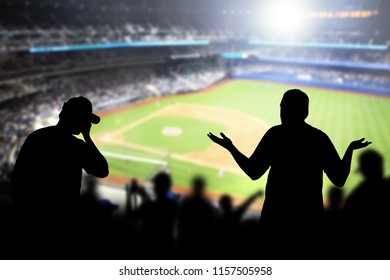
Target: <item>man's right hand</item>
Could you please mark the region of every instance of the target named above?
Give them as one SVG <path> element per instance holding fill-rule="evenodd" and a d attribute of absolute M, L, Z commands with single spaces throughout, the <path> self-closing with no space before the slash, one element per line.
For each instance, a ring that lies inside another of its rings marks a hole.
<path fill-rule="evenodd" d="M 90 138 L 90 132 L 92 124 L 89 122 L 84 124 L 83 125 L 82 130 L 81 132 L 84 138 L 84 139 L 89 138 Z"/>
<path fill-rule="evenodd" d="M 233 147 L 233 144 L 231 140 L 221 132 L 220 134 L 222 138 L 220 138 L 216 136 L 210 132 L 207 135 L 212 141 L 229 150 L 229 148 Z"/>

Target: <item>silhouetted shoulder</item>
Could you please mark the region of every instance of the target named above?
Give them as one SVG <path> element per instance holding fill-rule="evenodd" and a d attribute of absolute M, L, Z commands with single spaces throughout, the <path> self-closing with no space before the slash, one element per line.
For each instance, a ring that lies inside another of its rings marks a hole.
<path fill-rule="evenodd" d="M 319 143 L 327 143 L 331 142 L 330 138 L 322 131 L 306 123 L 302 123 L 302 124 L 294 126 L 277 125 L 270 128 L 266 133 L 263 138 L 267 139 L 268 137 L 270 141 L 283 141 L 281 142 L 291 141 L 295 142 L 294 138 L 302 140 L 303 139 L 307 140 L 311 139 L 314 141 L 319 141 Z"/>
<path fill-rule="evenodd" d="M 62 131 L 57 126 L 50 126 L 35 131 L 30 134 L 25 141 L 19 153 L 13 172 L 13 176 L 14 182 L 19 181 L 24 184 L 27 184 L 28 180 L 32 183 L 42 185 L 44 180 L 48 184 L 59 180 L 57 179 L 67 177 L 66 181 L 77 172 L 77 180 L 81 175 L 81 169 L 84 164 L 84 158 L 86 154 L 86 150 L 84 141 Z"/>
<path fill-rule="evenodd" d="M 74 141 L 74 143 L 82 144 L 85 142 L 76 137 L 60 130 L 58 127 L 54 126 L 48 126 L 50 127 L 45 127 L 37 130 L 33 132 L 28 136 L 26 140 L 32 141 L 46 139 L 49 141 L 54 138 L 55 138 L 61 139 Z"/>
<path fill-rule="evenodd" d="M 281 125 L 276 125 L 270 128 L 267 132 L 268 133 L 277 133 L 281 131 L 305 131 L 313 133 L 317 133 L 322 135 L 324 136 L 328 136 L 323 131 L 304 122 L 303 123 L 291 126 L 280 124 Z"/>
<path fill-rule="evenodd" d="M 48 134 L 52 127 L 46 127 L 37 130 L 29 134 L 26 139 L 22 147 L 22 149 L 28 145 L 28 144 L 36 142 L 39 143 L 40 139 L 44 138 Z"/>

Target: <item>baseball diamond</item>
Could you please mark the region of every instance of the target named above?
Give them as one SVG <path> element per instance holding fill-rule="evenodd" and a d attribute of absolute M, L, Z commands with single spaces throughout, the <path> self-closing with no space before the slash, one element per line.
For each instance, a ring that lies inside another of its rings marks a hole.
<path fill-rule="evenodd" d="M 185 189 L 194 175 L 200 174 L 207 178 L 209 191 L 217 193 L 228 192 L 240 197 L 248 195 L 257 189 L 265 187 L 266 176 L 257 181 L 251 181 L 237 166 L 231 156 L 218 146 L 210 142 L 206 135 L 210 131 L 221 131 L 227 134 L 248 157 L 263 135 L 270 127 L 279 123 L 279 104 L 283 93 L 288 89 L 296 86 L 288 84 L 241 80 L 231 80 L 217 85 L 207 90 L 185 95 L 153 98 L 117 109 L 100 113 L 103 117 L 101 125 L 94 127 L 93 133 L 100 148 L 107 153 L 113 153 L 146 159 L 147 160 L 126 160 L 107 155 L 111 168 L 112 175 L 107 180 L 125 182 L 131 177 L 146 179 L 160 166 L 159 161 L 165 161 L 172 172 L 176 188 Z M 332 138 L 339 153 L 349 144 L 344 139 L 358 138 L 363 134 L 370 139 L 375 139 L 375 148 L 381 150 L 387 158 L 390 154 L 386 141 L 389 137 L 385 132 L 386 120 L 390 119 L 390 99 L 373 95 L 309 87 L 301 87 L 310 97 L 310 114 L 307 122 L 320 128 Z M 352 172 L 346 184 L 347 194 L 360 179 L 358 172 Z M 181 133 L 173 137 L 166 137 L 162 131 L 167 127 L 180 128 Z M 324 175 L 324 193 L 332 185 Z M 352 171 L 356 170 L 356 161 L 353 161 Z"/>

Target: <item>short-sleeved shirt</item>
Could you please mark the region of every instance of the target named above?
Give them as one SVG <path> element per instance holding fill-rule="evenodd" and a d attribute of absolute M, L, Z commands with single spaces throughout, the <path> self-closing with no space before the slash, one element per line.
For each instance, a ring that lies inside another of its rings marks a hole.
<path fill-rule="evenodd" d="M 72 210 L 78 202 L 80 191 L 82 172 L 82 168 L 88 168 L 88 151 L 85 142 L 71 135 L 64 132 L 56 126 L 45 127 L 30 134 L 27 138 L 20 151 L 13 171 L 12 178 L 13 198 L 15 203 L 18 208 L 22 207 L 25 211 L 49 209 L 52 211 L 58 210 L 63 211 Z"/>
<path fill-rule="evenodd" d="M 323 171 L 331 175 L 338 168 L 341 161 L 329 137 L 323 132 L 305 123 L 293 127 L 281 125 L 275 126 L 268 130 L 262 139 L 253 154 L 250 158 L 254 164 L 259 163 L 266 167 L 270 167 L 266 189 L 266 197 L 262 211 L 261 220 L 263 223 L 275 226 L 278 225 L 292 226 L 300 224 L 298 223 L 306 224 L 320 219 L 323 213 L 323 199 L 322 195 L 323 175 Z"/>

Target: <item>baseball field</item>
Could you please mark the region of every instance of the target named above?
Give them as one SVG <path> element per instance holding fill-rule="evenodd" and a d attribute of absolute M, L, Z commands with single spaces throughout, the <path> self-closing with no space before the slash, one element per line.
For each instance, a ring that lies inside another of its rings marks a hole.
<path fill-rule="evenodd" d="M 100 124 L 93 127 L 92 133 L 98 147 L 108 159 L 111 173 L 108 180 L 123 184 L 131 178 L 148 179 L 159 169 L 167 168 L 171 171 L 176 190 L 186 191 L 194 176 L 200 175 L 206 178 L 208 191 L 215 194 L 228 193 L 234 196 L 243 197 L 265 187 L 267 174 L 257 181 L 252 181 L 240 170 L 228 152 L 209 140 L 206 133 L 211 132 L 218 134 L 223 131 L 243 153 L 250 156 L 260 139 L 269 128 L 280 123 L 279 106 L 283 93 L 288 89 L 298 87 L 308 94 L 310 101 L 310 110 L 307 122 L 327 133 L 332 140 L 341 157 L 350 142 L 363 137 L 374 143 L 369 147 L 382 153 L 385 159 L 386 176 L 390 174 L 390 170 L 386 165 L 390 160 L 390 98 L 359 93 L 338 91 L 322 88 L 315 88 L 268 82 L 239 80 L 224 81 L 204 91 L 190 94 L 153 98 L 113 110 L 100 113 L 102 120 Z M 354 155 L 351 173 L 344 188 L 347 195 L 362 178 L 357 170 L 359 150 Z M 332 184 L 324 175 L 324 195 Z"/>

